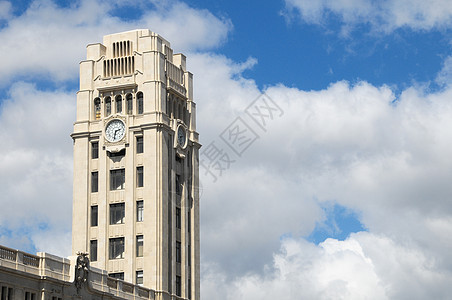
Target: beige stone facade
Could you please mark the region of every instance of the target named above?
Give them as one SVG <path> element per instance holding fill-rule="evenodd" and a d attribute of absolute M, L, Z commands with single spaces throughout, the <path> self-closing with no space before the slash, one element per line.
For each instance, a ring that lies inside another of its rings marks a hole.
<path fill-rule="evenodd" d="M 0 299 L 5 300 L 52 300 L 75 299 L 107 300 L 120 299 L 146 299 L 153 300 L 165 298 L 178 300 L 183 298 L 171 296 L 162 291 L 156 291 L 109 277 L 106 271 L 91 267 L 85 273 L 77 271 L 81 265 L 77 263 L 79 257 L 62 258 L 46 253 L 40 252 L 34 255 L 0 246 Z"/>
<path fill-rule="evenodd" d="M 193 98 L 193 75 L 186 70 L 186 57 L 182 54 L 174 54 L 167 40 L 148 30 L 135 30 L 104 36 L 103 43 L 87 45 L 87 59 L 80 64 L 80 89 L 77 95 L 77 115 L 72 136 L 74 143 L 74 169 L 72 247 L 73 255 L 79 251 L 90 253 L 91 266 L 108 271 L 111 276 L 158 291 L 163 291 L 162 295 L 172 295 L 186 299 L 199 299 L 199 204 L 198 151 L 200 146 L 196 129 L 196 108 Z"/>

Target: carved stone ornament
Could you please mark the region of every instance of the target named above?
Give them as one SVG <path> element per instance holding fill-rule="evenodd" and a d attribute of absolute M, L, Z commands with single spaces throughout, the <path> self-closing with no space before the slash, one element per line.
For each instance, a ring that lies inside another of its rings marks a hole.
<path fill-rule="evenodd" d="M 89 268 L 89 260 L 87 256 L 89 254 L 80 252 L 76 254 L 78 255 L 76 262 L 75 275 L 75 284 L 78 292 L 81 289 L 82 285 L 86 282 L 88 278 Z"/>

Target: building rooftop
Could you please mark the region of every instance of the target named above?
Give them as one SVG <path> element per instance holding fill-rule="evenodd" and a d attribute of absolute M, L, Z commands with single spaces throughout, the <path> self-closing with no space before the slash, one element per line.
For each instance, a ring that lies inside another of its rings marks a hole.
<path fill-rule="evenodd" d="M 86 256 L 82 255 L 64 258 L 40 251 L 35 255 L 6 247 L 0 245 L 0 271 L 1 299 L 41 299 L 41 295 L 46 299 L 58 300 L 70 296 L 78 295 L 85 299 L 84 297 L 110 299 L 158 299 L 160 294 L 168 294 L 165 292 L 154 291 L 141 286 L 132 284 L 119 279 L 109 277 L 106 271 L 90 266 Z M 183 299 L 173 295 L 166 295 L 173 299 Z M 87 262 L 85 270 L 83 263 Z"/>

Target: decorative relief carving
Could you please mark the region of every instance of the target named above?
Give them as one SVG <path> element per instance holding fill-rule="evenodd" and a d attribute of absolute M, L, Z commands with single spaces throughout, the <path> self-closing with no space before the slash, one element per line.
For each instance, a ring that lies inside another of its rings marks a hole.
<path fill-rule="evenodd" d="M 75 276 L 75 283 L 78 293 L 81 288 L 86 281 L 87 283 L 89 271 L 89 264 L 88 253 L 78 252 L 77 254 L 78 256 L 76 261 Z"/>

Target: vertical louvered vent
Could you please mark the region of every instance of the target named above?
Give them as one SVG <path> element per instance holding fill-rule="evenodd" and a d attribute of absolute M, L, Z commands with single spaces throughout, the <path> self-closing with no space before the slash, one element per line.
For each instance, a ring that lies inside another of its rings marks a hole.
<path fill-rule="evenodd" d="M 113 56 L 114 58 L 119 57 L 130 56 L 132 53 L 132 45 L 131 41 L 120 41 L 122 42 L 117 42 L 113 43 Z"/>
<path fill-rule="evenodd" d="M 134 70 L 134 57 L 132 54 L 132 41 L 122 41 L 113 43 L 113 58 L 104 60 L 103 67 L 103 77 L 111 77 L 127 75 L 133 74 Z"/>

